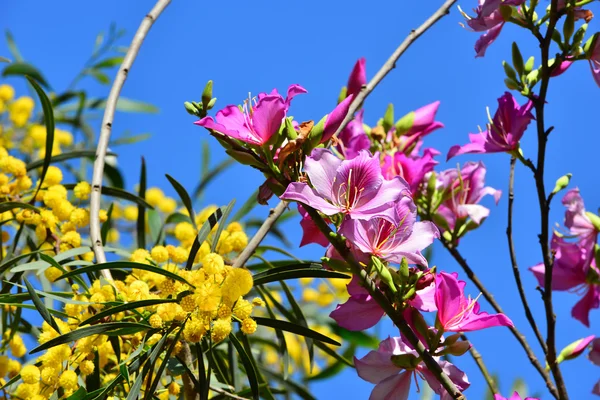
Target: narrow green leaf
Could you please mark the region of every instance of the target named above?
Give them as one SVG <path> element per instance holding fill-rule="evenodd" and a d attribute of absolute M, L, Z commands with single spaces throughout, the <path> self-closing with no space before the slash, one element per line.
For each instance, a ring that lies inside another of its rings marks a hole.
<path fill-rule="evenodd" d="M 145 400 L 150 400 L 156 389 L 162 377 L 163 372 L 167 365 L 167 362 L 171 355 L 175 347 L 178 343 L 179 337 L 185 326 L 185 322 L 177 332 L 166 352 L 156 373 L 156 376 L 151 385 L 149 390 L 146 390 Z"/>
<path fill-rule="evenodd" d="M 102 186 L 101 191 L 102 194 L 105 195 L 125 200 L 131 201 L 139 206 L 151 209 L 155 208 L 148 203 L 144 199 L 119 188 L 107 186 Z M 76 184 L 64 184 L 63 186 L 68 190 L 72 190 Z"/>
<path fill-rule="evenodd" d="M 94 272 L 106 269 L 138 269 L 148 271 L 165 276 L 178 281 L 184 283 L 193 288 L 196 288 L 188 282 L 182 277 L 169 271 L 163 269 L 152 265 L 138 263 L 125 261 L 116 261 L 114 262 L 109 262 L 101 264 L 97 264 L 73 270 L 60 276 L 56 279 L 65 279 L 71 276 Z"/>
<path fill-rule="evenodd" d="M 287 380 L 281 375 L 269 370 L 264 367 L 260 367 L 261 371 L 271 380 L 275 380 L 279 382 L 284 386 L 296 393 L 301 399 L 306 400 L 316 400 L 304 386 L 296 383 L 292 380 Z"/>
<path fill-rule="evenodd" d="M 112 184 L 113 188 L 124 190 L 124 182 L 123 177 L 120 171 L 115 167 L 108 163 L 106 163 L 104 167 L 104 175 L 109 179 Z M 105 186 L 102 186 L 103 190 Z"/>
<path fill-rule="evenodd" d="M 5 57 L 0 56 L 0 62 L 10 63 L 13 62 L 9 59 Z"/>
<path fill-rule="evenodd" d="M 145 222 L 146 220 L 145 215 L 146 209 L 140 205 L 138 205 L 138 214 L 136 226 L 137 236 L 137 247 L 143 250 L 146 246 L 146 235 Z M 142 155 L 141 162 L 141 168 L 139 185 L 138 194 L 138 198 L 145 199 L 146 188 L 147 184 L 146 169 L 145 159 Z"/>
<path fill-rule="evenodd" d="M 147 211 L 148 219 L 148 223 L 150 234 L 151 241 L 156 245 L 158 244 L 161 235 L 162 229 L 162 223 L 160 215 L 156 210 L 151 209 Z"/>
<path fill-rule="evenodd" d="M 110 79 L 107 74 L 98 70 L 94 69 L 87 69 L 85 73 L 85 74 L 93 77 L 99 83 L 105 85 L 109 84 L 111 82 Z"/>
<path fill-rule="evenodd" d="M 255 321 L 256 321 L 258 325 L 267 326 L 267 327 L 276 328 L 303 336 L 311 338 L 315 340 L 334 345 L 338 346 L 342 345 L 334 340 L 326 336 L 315 331 L 293 323 L 286 321 L 274 319 L 259 317 L 255 317 Z"/>
<path fill-rule="evenodd" d="M 334 271 L 327 270 L 323 268 L 317 268 L 313 267 L 292 269 L 294 266 L 284 266 L 282 267 L 278 267 L 267 270 L 254 275 L 253 277 L 255 285 L 260 285 L 271 282 L 302 278 L 318 278 L 341 279 L 350 279 L 350 277 L 346 274 Z M 312 265 L 319 265 L 317 264 L 309 264 Z"/>
<path fill-rule="evenodd" d="M 3 71 L 2 74 L 3 77 L 10 76 L 28 76 L 32 78 L 40 84 L 49 90 L 50 86 L 38 69 L 29 63 L 17 61 L 6 66 Z"/>
<path fill-rule="evenodd" d="M 111 67 L 119 66 L 122 62 L 124 57 L 122 56 L 113 56 L 115 57 L 110 57 L 98 62 L 98 63 L 95 64 L 90 68 L 94 69 L 113 68 Z"/>
<path fill-rule="evenodd" d="M 5 33 L 6 37 L 7 45 L 11 54 L 15 59 L 16 61 L 21 62 L 23 61 L 23 58 L 17 46 L 13 36 L 12 33 L 8 30 L 7 29 Z"/>
<path fill-rule="evenodd" d="M 289 303 L 295 316 L 296 321 L 302 326 L 307 329 L 309 329 L 309 327 L 305 317 L 300 307 L 296 301 L 292 293 L 287 285 L 281 280 L 280 284 L 285 293 Z M 310 368 L 312 370 L 314 359 L 314 344 L 312 339 L 305 336 L 305 340 L 309 354 Z"/>
<path fill-rule="evenodd" d="M 91 324 L 100 320 L 104 318 L 118 313 L 136 309 L 138 308 L 157 305 L 161 304 L 179 302 L 177 298 L 172 299 L 150 299 L 130 302 L 104 309 L 96 314 L 85 320 L 79 324 L 80 327 L 86 325 Z"/>
<path fill-rule="evenodd" d="M 123 136 L 116 139 L 110 141 L 109 144 L 110 147 L 113 147 L 121 145 L 125 145 L 134 144 L 148 139 L 153 135 L 149 133 L 141 133 L 143 134 L 139 134 L 130 136 Z"/>
<path fill-rule="evenodd" d="M 316 347 L 317 347 L 325 353 L 329 355 L 331 357 L 339 361 L 340 361 L 348 366 L 353 368 L 355 367 L 353 363 L 344 357 L 340 355 L 339 355 L 337 351 L 332 349 L 323 343 L 319 341 L 315 341 L 314 343 Z"/>
<path fill-rule="evenodd" d="M 189 195 L 183 186 L 176 180 L 168 174 L 165 175 L 178 194 L 188 212 L 193 225 L 195 226 L 195 214 L 193 208 L 191 199 Z"/>
<path fill-rule="evenodd" d="M 43 90 L 36 81 L 29 76 L 25 77 L 34 88 L 41 102 L 43 110 L 46 129 L 46 134 L 45 153 L 43 162 L 42 171 L 39 177 L 39 185 L 34 196 L 34 199 L 41 188 L 52 157 L 52 152 L 54 140 L 54 133 L 55 129 L 52 105 Z"/>
<path fill-rule="evenodd" d="M 281 356 L 283 361 L 283 376 L 287 379 L 289 371 L 290 358 L 286 340 L 283 331 L 277 328 L 275 330 L 276 336 L 278 340 L 278 349 L 277 349 Z M 272 319 L 276 318 L 274 313 L 271 308 L 268 301 L 266 291 L 259 287 L 256 287 L 257 291 L 261 294 L 261 296 L 265 302 L 265 306 L 269 315 Z M 270 301 L 272 297 L 269 292 L 268 296 Z"/>
<path fill-rule="evenodd" d="M 66 399 L 67 400 L 81 400 L 85 399 L 88 393 L 85 387 L 81 386 L 81 387 Z M 86 383 L 87 385 L 87 381 L 86 379 Z"/>
<path fill-rule="evenodd" d="M 228 168 L 233 165 L 236 161 L 232 158 L 228 158 L 223 161 L 203 176 L 198 186 L 194 192 L 194 198 L 199 198 L 203 193 L 206 187 L 223 172 Z"/>
<path fill-rule="evenodd" d="M 233 208 L 235 204 L 235 199 L 233 199 L 224 209 L 220 218 L 220 223 L 214 236 L 213 241 L 211 247 L 211 252 L 215 252 L 221 234 L 224 229 L 227 222 L 227 219 Z"/>
<path fill-rule="evenodd" d="M 237 338 L 234 333 L 229 334 L 229 339 L 236 349 L 246 372 L 251 389 L 252 393 L 252 397 L 257 400 L 259 399 L 259 391 L 257 373 L 253 363 L 246 352 L 242 345 Z"/>
<path fill-rule="evenodd" d="M 3 202 L 1 203 L 0 204 L 0 213 L 6 212 L 16 208 L 20 208 L 33 210 L 39 213 L 40 211 L 38 208 L 32 205 L 27 203 L 15 202 Z"/>
<path fill-rule="evenodd" d="M 31 297 L 33 303 L 36 308 L 40 314 L 40 315 L 55 331 L 59 333 L 61 332 L 57 324 L 40 298 L 33 287 L 25 277 L 23 280 Z"/>
<path fill-rule="evenodd" d="M 159 109 L 155 106 L 151 104 L 140 101 L 130 99 L 122 97 L 119 97 L 116 107 L 118 111 L 134 113 L 158 113 Z M 103 108 L 105 106 L 105 102 L 102 105 Z"/>
<path fill-rule="evenodd" d="M 257 200 L 258 193 L 257 189 L 246 201 L 241 207 L 234 215 L 232 218 L 232 221 L 240 221 L 247 215 L 251 212 L 258 203 L 258 198 Z"/>
<path fill-rule="evenodd" d="M 63 344 L 72 342 L 91 335 L 102 334 L 106 335 L 115 334 L 130 334 L 145 330 L 150 330 L 153 328 L 148 325 L 138 323 L 126 322 L 113 322 L 109 323 L 99 324 L 78 329 L 59 336 L 50 340 L 31 350 L 29 354 L 34 354 L 47 349 Z"/>
<path fill-rule="evenodd" d="M 74 151 L 52 156 L 49 162 L 51 164 L 53 164 L 72 159 L 83 158 L 88 158 L 95 157 L 95 151 L 89 150 L 77 150 L 79 151 Z M 31 171 L 32 170 L 43 166 L 44 160 L 37 160 L 29 163 L 26 167 L 27 171 Z M 108 151 L 107 156 L 116 156 L 116 154 Z"/>
<path fill-rule="evenodd" d="M 174 224 L 182 222 L 188 222 L 192 223 L 190 217 L 181 213 L 175 212 L 167 217 L 165 224 L 169 224 L 174 223 Z"/>
<path fill-rule="evenodd" d="M 198 233 L 197 240 L 200 244 L 204 242 L 208 237 L 210 233 L 214 227 L 219 221 L 223 215 L 225 207 L 218 207 L 209 217 L 203 224 Z"/>

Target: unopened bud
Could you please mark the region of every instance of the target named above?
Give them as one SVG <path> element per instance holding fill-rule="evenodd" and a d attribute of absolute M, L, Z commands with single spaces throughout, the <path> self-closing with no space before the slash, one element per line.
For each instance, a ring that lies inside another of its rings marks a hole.
<path fill-rule="evenodd" d="M 524 71 L 524 61 L 518 46 L 516 42 L 513 42 L 512 47 L 512 56 L 513 66 L 519 76 L 523 75 Z"/>
<path fill-rule="evenodd" d="M 588 211 L 587 213 L 586 211 L 586 215 L 590 220 L 590 221 L 596 230 L 600 232 L 600 216 Z"/>
<path fill-rule="evenodd" d="M 555 184 L 555 186 L 552 192 L 554 194 L 555 194 L 566 188 L 569 185 L 572 174 L 568 173 L 558 178 Z"/>
<path fill-rule="evenodd" d="M 525 74 L 529 74 L 533 69 L 535 64 L 535 60 L 534 56 L 531 56 L 527 61 L 525 64 L 524 69 Z"/>
<path fill-rule="evenodd" d="M 205 86 L 205 87 L 202 94 L 202 103 L 204 107 L 204 109 L 207 109 L 207 107 L 212 98 L 212 93 L 213 81 L 209 80 Z"/>
<path fill-rule="evenodd" d="M 392 103 L 390 103 L 387 108 L 383 118 L 382 124 L 384 129 L 386 133 L 394 126 L 394 107 Z"/>
<path fill-rule="evenodd" d="M 184 106 L 187 112 L 191 115 L 197 116 L 197 110 L 192 103 L 188 102 L 184 102 Z"/>
<path fill-rule="evenodd" d="M 464 354 L 471 348 L 471 344 L 467 341 L 457 341 L 457 342 L 451 345 L 445 347 L 443 351 L 441 352 L 444 354 L 449 354 L 455 356 L 460 356 Z"/>
<path fill-rule="evenodd" d="M 595 337 L 594 335 L 584 338 L 580 339 L 570 344 L 563 349 L 560 353 L 557 358 L 557 363 L 559 363 L 566 360 L 570 360 L 576 358 L 583 353 Z"/>

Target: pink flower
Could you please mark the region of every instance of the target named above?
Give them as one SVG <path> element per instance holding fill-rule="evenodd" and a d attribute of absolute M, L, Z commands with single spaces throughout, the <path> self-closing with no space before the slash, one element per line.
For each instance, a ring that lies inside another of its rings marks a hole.
<path fill-rule="evenodd" d="M 561 291 L 573 290 L 580 293 L 584 292 L 582 299 L 573 307 L 572 312 L 573 317 L 589 327 L 589 313 L 591 309 L 600 307 L 600 288 L 594 282 L 594 276 L 598 276 L 599 272 L 596 267 L 592 252 L 578 243 L 569 243 L 565 239 L 554 234 L 551 243 L 551 250 L 555 253 L 554 266 L 552 272 L 552 290 Z M 541 263 L 530 268 L 542 288 L 545 284 L 545 265 Z"/>
<path fill-rule="evenodd" d="M 425 175 L 433 170 L 434 166 L 439 163 L 433 159 L 439 153 L 436 149 L 424 149 L 423 156 L 408 156 L 401 152 L 397 152 L 392 155 L 386 155 L 383 162 L 382 168 L 383 174 L 386 179 L 392 179 L 398 175 L 407 181 L 414 196 Z"/>
<path fill-rule="evenodd" d="M 593 363 L 598 366 L 600 366 L 600 338 L 595 338 L 592 342 L 592 346 L 588 355 L 589 360 Z"/>
<path fill-rule="evenodd" d="M 366 151 L 361 151 L 355 159 L 342 161 L 329 150 L 317 147 L 305 161 L 305 170 L 314 188 L 303 182 L 291 182 L 280 199 L 302 202 L 314 208 L 329 216 L 342 213 L 354 219 L 367 219 L 377 217 L 382 217 L 393 221 L 395 217 L 395 209 L 388 204 L 394 202 L 406 195 L 409 189 L 407 183 L 400 178 L 388 181 L 383 179 L 378 156 L 372 156 Z"/>
<path fill-rule="evenodd" d="M 436 326 L 438 324 L 444 331 L 457 332 L 464 332 L 478 330 L 496 326 L 505 326 L 512 327 L 514 326 L 511 320 L 503 314 L 498 314 L 490 315 L 485 312 L 480 312 L 478 301 L 465 297 L 464 293 L 464 289 L 466 282 L 458 280 L 456 273 L 450 274 L 441 271 L 436 277 L 436 283 L 435 302 L 438 310 Z"/>
<path fill-rule="evenodd" d="M 407 195 L 389 207 L 395 208 L 395 218 L 391 221 L 386 218 L 373 217 L 367 220 L 358 220 L 348 219 L 343 222 L 339 230 L 357 249 L 364 253 L 374 255 L 386 261 L 400 263 L 404 257 L 411 263 L 427 266 L 427 260 L 420 252 L 434 242 L 434 238 L 439 238 L 439 232 L 435 225 L 429 221 L 421 222 L 416 222 L 416 207 L 411 197 Z"/>
<path fill-rule="evenodd" d="M 447 160 L 458 155 L 470 153 L 484 153 L 511 152 L 517 150 L 519 146 L 519 142 L 529 124 L 534 118 L 530 111 L 534 105 L 531 100 L 521 107 L 516 100 L 508 91 L 503 96 L 498 99 L 498 108 L 494 116 L 492 123 L 487 125 L 487 130 L 477 134 L 469 134 L 470 139 L 470 143 L 463 146 L 456 145 L 451 148 L 448 153 Z"/>
<path fill-rule="evenodd" d="M 407 154 L 411 154 L 411 151 L 418 147 L 419 143 L 423 137 L 444 126 L 441 122 L 434 120 L 441 102 L 437 101 L 420 108 L 406 115 L 403 119 L 408 118 L 411 123 L 411 127 L 405 132 L 400 132 L 401 136 L 400 136 L 398 149 Z M 395 131 L 395 128 L 388 133 L 390 141 Z"/>
<path fill-rule="evenodd" d="M 437 211 L 438 215 L 448 225 L 441 228 L 453 230 L 457 222 L 463 222 L 468 218 L 478 225 L 489 215 L 489 209 L 479 204 L 478 204 L 485 195 L 493 195 L 497 205 L 501 195 L 501 191 L 488 187 L 484 187 L 486 170 L 483 162 L 466 162 L 461 170 L 452 169 L 441 172 L 438 176 L 438 185 L 446 190 L 449 195 L 449 199 L 442 204 Z"/>
<path fill-rule="evenodd" d="M 595 336 L 592 335 L 584 338 L 579 339 L 565 347 L 559 354 L 557 357 L 557 363 L 563 362 L 565 360 L 571 360 L 576 358 L 580 356 L 588 347 L 590 343 L 594 340 Z"/>
<path fill-rule="evenodd" d="M 478 40 L 475 45 L 476 57 L 483 57 L 487 49 L 495 40 L 499 35 L 505 22 L 500 12 L 500 5 L 517 6 L 523 4 L 526 0 L 479 0 L 479 5 L 475 10 L 476 16 L 472 17 L 464 13 L 462 14 L 467 20 L 467 24 L 473 31 L 480 32 L 485 32 Z"/>
<path fill-rule="evenodd" d="M 363 118 L 364 110 L 360 110 L 354 119 L 348 123 L 348 125 L 342 130 L 338 136 L 338 141 L 335 149 L 346 159 L 351 159 L 357 156 L 361 150 L 367 150 L 371 147 L 371 142 L 364 129 L 363 124 Z"/>
<path fill-rule="evenodd" d="M 284 100 L 282 96 L 275 90 L 270 94 L 260 93 L 258 99 L 253 107 L 248 100 L 244 103 L 242 112 L 236 105 L 229 105 L 216 113 L 216 121 L 211 117 L 206 117 L 194 123 L 196 124 L 215 131 L 221 134 L 254 145 L 263 146 L 279 129 L 289 107 L 292 98 L 301 93 L 306 93 L 305 89 L 298 85 L 291 85 L 288 89 L 287 98 Z"/>
<path fill-rule="evenodd" d="M 335 310 L 330 313 L 330 317 L 335 320 L 338 325 L 351 331 L 360 331 L 368 329 L 376 325 L 381 319 L 385 313 L 364 287 L 359 284 L 359 278 L 354 276 L 351 281 L 347 286 L 350 297 L 345 303 L 337 306 Z"/>
<path fill-rule="evenodd" d="M 522 400 L 521 396 L 515 391 L 511 397 L 509 398 L 508 399 L 498 394 L 495 394 L 494 396 L 494 400 Z M 539 400 L 541 399 L 537 398 L 528 397 L 523 400 Z"/>
<path fill-rule="evenodd" d="M 361 90 L 362 86 L 367 83 L 366 78 L 366 59 L 363 57 L 358 60 L 355 65 L 349 77 L 347 85 L 347 96 L 356 96 Z"/>
<path fill-rule="evenodd" d="M 323 132 L 322 137 L 320 143 L 324 143 L 331 139 L 333 135 L 340 126 L 345 118 L 349 110 L 349 108 L 354 97 L 353 95 L 350 95 L 336 106 L 332 112 L 328 114 L 324 124 Z"/>
<path fill-rule="evenodd" d="M 600 87 L 600 34 L 596 33 L 595 36 L 592 49 L 591 50 L 589 58 L 590 65 L 593 77 L 597 85 Z"/>
<path fill-rule="evenodd" d="M 301 227 L 303 232 L 303 236 L 301 240 L 300 247 L 311 243 L 315 243 L 325 247 L 329 246 L 329 241 L 327 238 L 320 230 L 313 220 L 302 206 L 298 202 L 298 210 L 302 218 L 300 222 Z"/>
<path fill-rule="evenodd" d="M 381 342 L 378 349 L 370 352 L 361 359 L 353 358 L 359 376 L 366 381 L 376 384 L 369 398 L 371 400 L 404 400 L 408 399 L 411 382 L 412 378 L 417 376 L 426 381 L 433 391 L 441 396 L 442 400 L 452 399 L 432 373 L 428 370 L 422 361 L 413 366 L 399 367 L 392 362 L 394 356 L 414 356 L 414 361 L 418 357 L 417 352 L 414 350 L 399 337 L 393 337 Z M 465 373 L 449 362 L 442 360 L 438 357 L 433 357 L 436 361 L 461 392 L 471 386 Z"/>
<path fill-rule="evenodd" d="M 565 219 L 564 223 L 571 233 L 579 238 L 583 247 L 591 251 L 596 241 L 598 232 L 587 215 L 582 197 L 578 188 L 575 188 L 568 191 L 562 199 L 562 203 L 567 209 L 565 213 Z"/>

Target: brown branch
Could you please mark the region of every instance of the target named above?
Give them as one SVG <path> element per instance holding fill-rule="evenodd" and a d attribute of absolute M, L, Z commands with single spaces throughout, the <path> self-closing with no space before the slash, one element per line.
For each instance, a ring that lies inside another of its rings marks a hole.
<path fill-rule="evenodd" d="M 287 207 L 288 202 L 282 200 L 275 208 L 271 209 L 269 215 L 244 249 L 235 260 L 233 264 L 233 268 L 238 268 L 244 266 L 245 264 L 253 254 L 264 238 L 280 216 L 281 216 Z"/>
<path fill-rule="evenodd" d="M 385 77 L 390 72 L 394 69 L 398 60 L 409 47 L 423 34 L 444 16 L 450 14 L 450 9 L 457 0 L 448 0 L 420 26 L 416 29 L 412 30 L 406 38 L 394 52 L 380 69 L 362 90 L 358 94 L 353 100 L 345 117 L 342 123 L 333 135 L 337 136 L 347 125 L 353 118 L 355 112 L 359 109 L 366 98 Z"/>
<path fill-rule="evenodd" d="M 443 386 L 453 399 L 465 399 L 465 396 L 461 393 L 450 379 L 443 371 L 438 363 L 432 356 L 412 330 L 399 312 L 394 307 L 385 294 L 380 291 L 375 282 L 371 279 L 366 271 L 361 266 L 346 246 L 345 240 L 333 232 L 318 212 L 310 206 L 303 204 L 304 208 L 313 220 L 320 230 L 328 239 L 341 256 L 348 264 L 353 274 L 361 278 L 364 287 L 399 329 L 403 335 L 415 349 L 429 370 Z"/>
<path fill-rule="evenodd" d="M 543 41 L 540 45 L 541 49 L 541 80 L 540 91 L 535 101 L 538 148 L 536 171 L 534 175 L 539 202 L 541 223 L 539 239 L 545 269 L 544 294 L 543 298 L 547 323 L 546 345 L 547 349 L 546 355 L 547 363 L 554 377 L 560 400 L 568 400 L 568 395 L 560 368 L 556 360 L 557 356 L 555 339 L 556 327 L 556 317 L 554 313 L 552 299 L 553 259 L 549 247 L 549 215 L 550 207 L 546 195 L 546 190 L 544 182 L 544 173 L 547 141 L 549 132 L 545 129 L 544 111 L 550 78 L 549 55 L 553 32 L 559 19 L 558 8 L 558 0 L 551 0 L 548 27 Z"/>
<path fill-rule="evenodd" d="M 184 400 L 199 400 L 201 396 L 197 392 L 193 381 L 191 377 L 186 373 L 182 375 Z M 182 359 L 191 372 L 192 371 L 194 362 L 189 344 L 185 341 L 183 341 L 181 352 L 182 356 Z"/>
<path fill-rule="evenodd" d="M 495 394 L 499 393 L 496 383 L 494 379 L 490 374 L 483 360 L 481 354 L 477 350 L 471 343 L 471 347 L 468 349 L 471 355 L 477 365 L 485 380 L 491 392 Z M 467 341 L 469 340 L 463 333 L 461 336 L 462 340 Z"/>
<path fill-rule="evenodd" d="M 90 236 L 97 263 L 106 263 L 106 257 L 101 238 L 101 230 L 99 218 L 102 180 L 106 154 L 117 103 L 120 93 L 128 74 L 144 40 L 153 24 L 167 6 L 170 4 L 171 0 L 158 0 L 150 12 L 145 16 L 133 38 L 128 50 L 118 71 L 107 99 L 99 138 L 96 152 L 96 156 L 93 168 L 92 185 L 92 191 L 90 201 Z M 102 273 L 105 278 L 112 282 L 112 276 L 109 270 L 103 270 Z"/>
<path fill-rule="evenodd" d="M 521 279 L 521 277 L 517 261 L 512 234 L 513 208 L 514 198 L 514 177 L 516 162 L 516 158 L 512 156 L 510 163 L 509 187 L 508 202 L 508 220 L 506 232 L 507 237 L 512 268 L 515 280 L 527 319 L 533 330 L 538 341 L 543 349 L 545 355 L 547 352 L 547 347 L 543 337 L 539 330 L 528 303 Z"/>
<path fill-rule="evenodd" d="M 502 309 L 493 296 L 486 288 L 462 256 L 456 247 L 447 241 L 442 237 L 440 239 L 443 245 L 450 253 L 462 268 L 468 277 L 475 285 L 482 294 L 483 296 L 497 313 L 504 313 Z M 559 398 L 559 395 L 548 373 L 540 363 L 535 354 L 529 345 L 525 337 L 515 326 L 509 328 L 526 353 L 530 362 L 543 378 L 548 389 L 555 398 Z"/>

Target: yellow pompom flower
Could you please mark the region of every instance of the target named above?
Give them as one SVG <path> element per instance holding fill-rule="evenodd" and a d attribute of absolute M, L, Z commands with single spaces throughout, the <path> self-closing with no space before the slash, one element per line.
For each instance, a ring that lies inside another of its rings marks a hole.
<path fill-rule="evenodd" d="M 68 221 L 70 218 L 72 212 L 74 211 L 75 207 L 67 200 L 60 200 L 60 201 L 56 207 L 52 209 L 53 213 L 57 216 L 60 221 Z"/>
<path fill-rule="evenodd" d="M 123 217 L 127 220 L 132 221 L 136 221 L 138 217 L 138 208 L 137 206 L 129 205 L 124 208 L 123 213 Z"/>
<path fill-rule="evenodd" d="M 9 343 L 9 346 L 13 355 L 14 356 L 18 358 L 22 357 L 26 354 L 27 350 L 22 339 L 20 335 L 16 334 L 12 337 L 12 338 Z"/>
<path fill-rule="evenodd" d="M 83 360 L 79 365 L 79 370 L 82 375 L 86 376 L 92 374 L 95 368 L 94 362 L 90 360 Z"/>
<path fill-rule="evenodd" d="M 241 223 L 237 222 L 232 222 L 227 226 L 226 231 L 230 233 L 239 232 L 243 231 L 243 227 L 242 227 Z"/>
<path fill-rule="evenodd" d="M 55 137 L 56 143 L 60 144 L 58 145 L 71 146 L 73 143 L 73 136 L 70 132 L 59 129 L 55 129 Z"/>
<path fill-rule="evenodd" d="M 180 386 L 177 382 L 173 381 L 168 387 L 168 392 L 169 394 L 177 396 L 180 392 Z"/>
<path fill-rule="evenodd" d="M 77 388 L 78 386 L 77 379 L 77 375 L 74 371 L 70 370 L 66 370 L 60 375 L 59 380 L 59 384 L 63 389 L 68 390 L 73 390 Z"/>
<path fill-rule="evenodd" d="M 156 207 L 165 196 L 163 192 L 160 188 L 154 187 L 152 187 L 147 189 L 145 195 L 145 199 L 149 204 Z"/>
<path fill-rule="evenodd" d="M 82 182 L 77 183 L 73 190 L 73 193 L 75 197 L 81 200 L 87 200 L 89 197 L 91 193 L 91 187 L 89 183 L 84 181 L 80 181 Z"/>
<path fill-rule="evenodd" d="M 107 242 L 116 243 L 118 242 L 120 238 L 120 234 L 118 230 L 114 228 L 110 228 L 107 233 Z"/>
<path fill-rule="evenodd" d="M 167 249 L 163 246 L 158 245 L 160 246 L 155 246 L 151 251 L 151 257 L 154 261 L 158 263 L 162 263 L 168 260 L 169 256 Z"/>
<path fill-rule="evenodd" d="M 9 111 L 10 115 L 9 116 L 12 123 L 17 127 L 22 127 L 26 124 L 29 119 L 34 108 L 35 104 L 34 100 L 31 97 L 25 96 L 20 97 L 10 104 Z"/>
<path fill-rule="evenodd" d="M 157 329 L 162 327 L 163 321 L 161 317 L 157 314 L 153 314 L 149 319 L 148 321 L 149 323 L 152 327 Z"/>
<path fill-rule="evenodd" d="M 50 386 L 56 384 L 58 381 L 58 371 L 53 367 L 44 367 L 41 372 L 41 379 L 43 383 Z"/>
<path fill-rule="evenodd" d="M 184 297 L 181 301 L 180 305 L 184 311 L 189 312 L 193 312 L 196 308 L 196 303 L 194 295 L 189 295 Z"/>
<path fill-rule="evenodd" d="M 248 238 L 246 234 L 242 231 L 238 231 L 230 234 L 227 240 L 229 243 L 234 252 L 241 252 L 248 244 Z"/>
<path fill-rule="evenodd" d="M 239 298 L 235 305 L 233 309 L 233 314 L 238 318 L 242 320 L 249 318 L 252 312 L 253 306 L 250 302 L 242 298 Z"/>
<path fill-rule="evenodd" d="M 11 379 L 17 375 L 18 375 L 21 369 L 21 365 L 19 361 L 12 359 L 10 359 L 8 363 L 8 369 L 7 376 Z"/>
<path fill-rule="evenodd" d="M 252 301 L 252 305 L 258 307 L 263 307 L 265 306 L 265 302 L 260 298 L 259 297 L 255 297 Z"/>
<path fill-rule="evenodd" d="M 174 233 L 175 237 L 181 242 L 188 242 L 194 239 L 196 235 L 196 231 L 192 224 L 188 222 L 180 222 L 175 226 Z"/>
<path fill-rule="evenodd" d="M 59 268 L 52 266 L 48 267 L 44 272 L 45 277 L 51 282 L 55 282 L 63 273 Z"/>
<path fill-rule="evenodd" d="M 305 302 L 316 302 L 319 297 L 319 292 L 318 292 L 314 289 L 309 287 L 304 289 L 302 295 L 302 300 Z"/>
<path fill-rule="evenodd" d="M 185 340 L 192 343 L 196 343 L 200 341 L 206 332 L 206 328 L 204 322 L 200 320 L 194 318 L 189 320 L 184 329 L 183 334 Z"/>
<path fill-rule="evenodd" d="M 136 249 L 132 254 L 130 258 L 130 261 L 141 263 L 148 264 L 148 258 L 151 258 L 149 253 L 147 250 L 143 249 Z"/>
<path fill-rule="evenodd" d="M 21 371 L 21 377 L 24 383 L 29 384 L 34 384 L 39 382 L 41 376 L 40 371 L 38 367 L 34 365 L 26 365 Z"/>
<path fill-rule="evenodd" d="M 0 84 L 0 98 L 3 102 L 7 102 L 11 101 L 14 97 L 15 92 L 14 88 L 10 85 L 6 84 L 2 84 L 1 86 Z"/>
<path fill-rule="evenodd" d="M 232 327 L 231 321 L 226 319 L 218 319 L 214 321 L 211 329 L 211 337 L 214 343 L 217 343 L 225 339 L 231 333 Z"/>
<path fill-rule="evenodd" d="M 165 197 L 159 201 L 158 206 L 159 210 L 164 213 L 169 214 L 173 213 L 176 209 L 177 207 L 177 203 L 175 199 L 169 197 Z"/>
<path fill-rule="evenodd" d="M 52 165 L 48 167 L 48 169 L 46 175 L 44 179 L 44 185 L 46 186 L 50 186 L 57 185 L 62 181 L 63 177 L 62 171 L 57 167 Z"/>
<path fill-rule="evenodd" d="M 223 273 L 224 267 L 224 262 L 223 258 L 219 255 L 215 253 L 208 253 L 202 260 L 202 267 L 206 274 L 211 275 L 219 274 Z"/>
<path fill-rule="evenodd" d="M 170 257 L 174 263 L 182 263 L 186 261 L 187 261 L 189 254 L 190 253 L 183 248 L 181 247 L 177 247 L 173 249 L 172 254 L 170 251 Z"/>
<path fill-rule="evenodd" d="M 256 331 L 257 327 L 257 324 L 255 320 L 251 318 L 247 318 L 242 321 L 241 325 L 241 329 L 243 333 L 248 334 L 252 334 Z"/>

